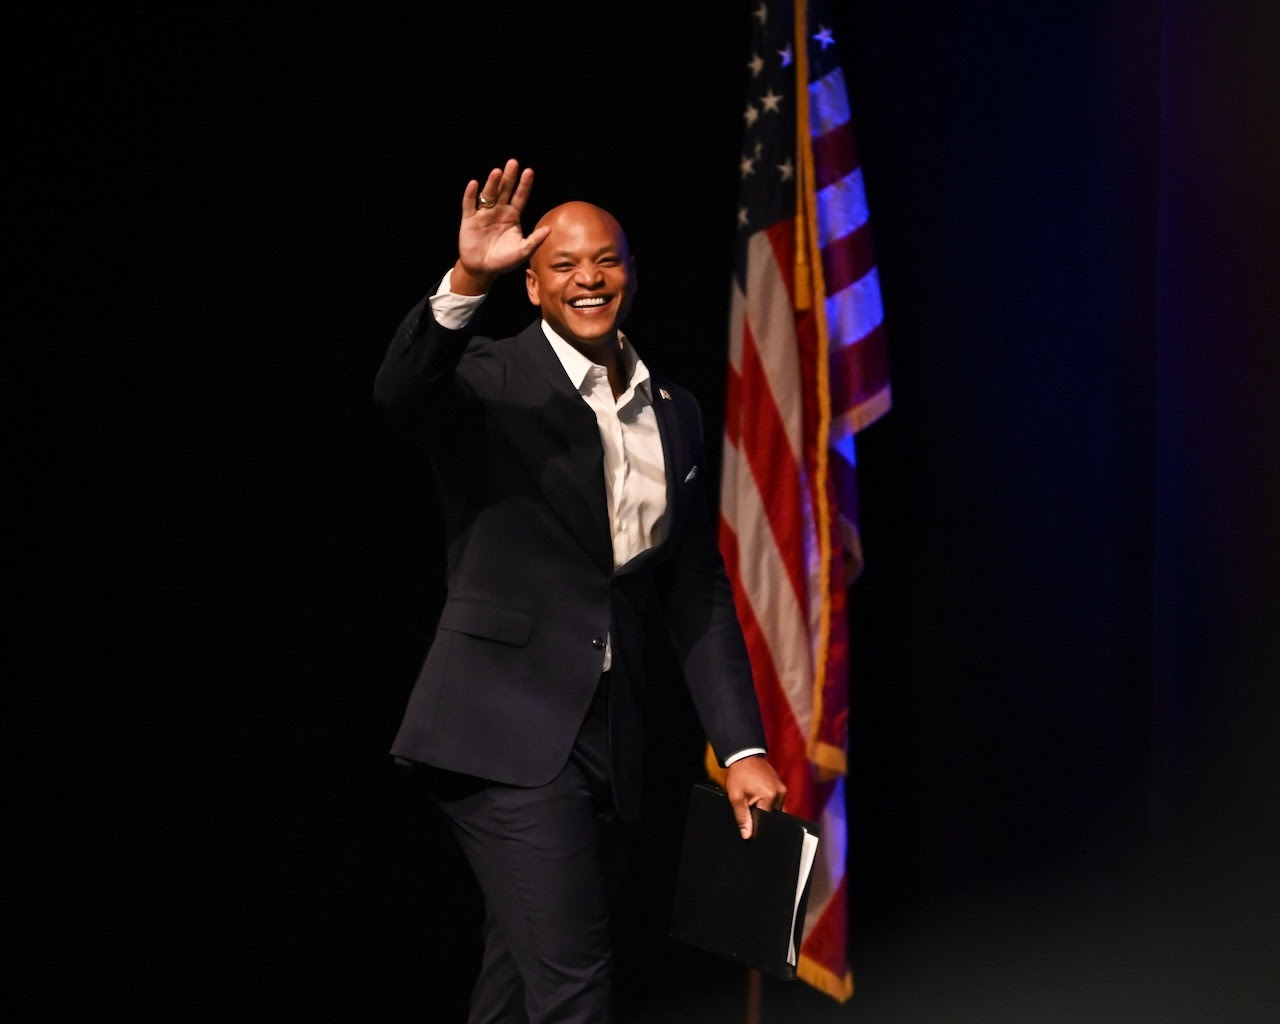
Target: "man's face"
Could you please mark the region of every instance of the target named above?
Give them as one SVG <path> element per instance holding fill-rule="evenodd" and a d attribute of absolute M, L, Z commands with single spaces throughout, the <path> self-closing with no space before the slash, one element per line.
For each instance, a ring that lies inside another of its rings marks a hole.
<path fill-rule="evenodd" d="M 541 309 L 543 317 L 562 338 L 580 348 L 595 349 L 612 342 L 628 310 L 635 288 L 631 255 L 620 227 L 610 214 L 587 203 L 569 203 L 550 212 L 544 220 L 553 230 L 533 255 L 525 275 L 529 300 Z"/>

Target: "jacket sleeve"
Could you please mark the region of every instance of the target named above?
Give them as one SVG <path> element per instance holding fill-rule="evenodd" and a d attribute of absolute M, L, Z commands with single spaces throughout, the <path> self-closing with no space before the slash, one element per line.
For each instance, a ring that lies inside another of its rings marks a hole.
<path fill-rule="evenodd" d="M 746 748 L 766 746 L 747 650 L 721 555 L 715 542 L 713 525 L 704 489 L 700 481 L 695 484 L 684 522 L 673 534 L 674 549 L 658 568 L 655 581 L 658 598 L 698 715 L 718 760 Z M 698 410 L 689 397 L 696 432 L 700 432 Z"/>
<path fill-rule="evenodd" d="M 474 341 L 470 326 L 455 331 L 439 324 L 432 313 L 429 299 L 425 298 L 409 312 L 394 336 L 375 379 L 374 402 L 396 426 L 428 442 L 440 438 L 450 430 L 457 429 L 475 406 L 475 385 L 485 377 L 501 373 L 495 360 L 483 358 L 490 350 L 480 338 Z M 463 357 L 467 356 L 465 372 L 459 372 Z"/>

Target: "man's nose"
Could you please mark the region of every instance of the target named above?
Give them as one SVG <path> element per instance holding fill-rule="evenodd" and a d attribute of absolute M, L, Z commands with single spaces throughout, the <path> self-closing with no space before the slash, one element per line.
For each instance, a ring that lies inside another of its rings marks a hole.
<path fill-rule="evenodd" d="M 601 268 L 594 264 L 584 264 L 577 267 L 576 279 L 576 283 L 584 287 L 592 287 L 599 286 L 603 281 L 603 274 Z"/>

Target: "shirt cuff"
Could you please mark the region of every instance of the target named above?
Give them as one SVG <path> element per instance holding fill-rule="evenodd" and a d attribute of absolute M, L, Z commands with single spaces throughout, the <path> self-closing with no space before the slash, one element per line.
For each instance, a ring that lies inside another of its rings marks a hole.
<path fill-rule="evenodd" d="M 765 748 L 757 747 L 746 748 L 726 757 L 724 763 L 726 768 L 730 766 L 737 761 L 753 755 L 762 755 L 766 753 Z"/>
<path fill-rule="evenodd" d="M 451 269 L 442 278 L 439 288 L 430 298 L 431 309 L 436 322 L 446 329 L 457 330 L 464 328 L 471 320 L 485 299 L 487 295 L 472 296 L 453 293 L 451 289 Z"/>

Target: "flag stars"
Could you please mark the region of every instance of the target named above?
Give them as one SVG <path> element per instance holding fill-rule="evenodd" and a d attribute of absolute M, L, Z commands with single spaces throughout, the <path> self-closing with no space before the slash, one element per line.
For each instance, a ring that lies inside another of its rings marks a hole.
<path fill-rule="evenodd" d="M 758 8 L 753 12 L 753 16 L 757 19 L 762 26 L 766 24 L 768 13 L 765 3 L 761 2 Z"/>
<path fill-rule="evenodd" d="M 784 182 L 793 180 L 794 176 L 794 164 L 789 156 L 784 163 L 776 165 L 777 169 L 780 174 L 780 180 Z"/>
<path fill-rule="evenodd" d="M 752 58 L 747 64 L 752 74 L 752 77 L 757 77 L 764 68 L 764 60 L 760 57 L 758 53 L 753 53 Z"/>
<path fill-rule="evenodd" d="M 831 30 L 823 25 L 819 23 L 819 30 L 812 38 L 821 45 L 821 49 L 825 51 L 830 45 L 834 45 L 835 41 Z"/>
<path fill-rule="evenodd" d="M 740 169 L 741 175 L 744 180 L 749 176 L 755 173 L 755 166 L 756 158 L 749 156 L 744 156 L 740 162 Z"/>
<path fill-rule="evenodd" d="M 748 209 L 745 207 L 739 207 L 737 218 L 739 226 L 744 227 L 749 226 L 748 215 Z"/>
<path fill-rule="evenodd" d="M 761 98 L 764 112 L 779 113 L 779 104 L 783 97 L 773 92 L 772 87 Z"/>
<path fill-rule="evenodd" d="M 785 49 L 777 51 L 781 61 L 781 67 L 788 67 L 792 64 L 793 58 L 793 51 L 792 46 L 789 42 Z"/>
<path fill-rule="evenodd" d="M 748 103 L 743 115 L 745 123 L 749 127 L 754 125 L 758 119 L 760 113 L 758 109 L 750 103 Z"/>

